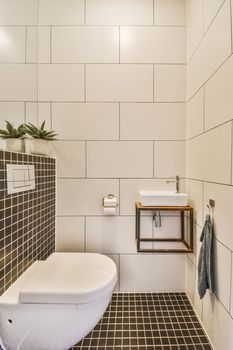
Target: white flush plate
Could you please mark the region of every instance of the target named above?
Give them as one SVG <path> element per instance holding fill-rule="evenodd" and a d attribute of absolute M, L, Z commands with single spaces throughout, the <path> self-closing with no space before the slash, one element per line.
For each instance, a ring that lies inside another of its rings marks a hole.
<path fill-rule="evenodd" d="M 35 170 L 34 165 L 28 165 L 8 164 L 6 165 L 7 171 L 7 194 L 12 194 L 29 190 L 31 190 L 35 189 Z"/>

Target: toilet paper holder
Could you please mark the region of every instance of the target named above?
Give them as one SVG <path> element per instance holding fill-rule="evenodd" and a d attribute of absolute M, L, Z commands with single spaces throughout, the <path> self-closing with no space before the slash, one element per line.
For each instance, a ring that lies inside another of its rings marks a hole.
<path fill-rule="evenodd" d="M 118 198 L 113 194 L 108 194 L 106 198 L 105 196 L 102 200 L 102 206 L 105 208 L 115 208 L 117 207 L 119 203 L 118 202 Z"/>

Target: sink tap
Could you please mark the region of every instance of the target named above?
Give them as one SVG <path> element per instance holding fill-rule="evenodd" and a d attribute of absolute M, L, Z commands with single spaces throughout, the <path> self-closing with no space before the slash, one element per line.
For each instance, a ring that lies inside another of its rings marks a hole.
<path fill-rule="evenodd" d="M 180 176 L 176 175 L 174 180 L 168 180 L 166 181 L 167 185 L 169 183 L 175 182 L 176 184 L 176 193 L 180 193 Z"/>

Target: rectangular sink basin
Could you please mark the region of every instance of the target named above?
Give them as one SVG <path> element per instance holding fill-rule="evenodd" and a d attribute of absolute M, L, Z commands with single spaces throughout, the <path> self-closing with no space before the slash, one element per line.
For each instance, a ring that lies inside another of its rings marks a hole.
<path fill-rule="evenodd" d="M 142 206 L 187 206 L 188 204 L 188 195 L 184 193 L 177 193 L 173 191 L 139 191 L 139 199 L 141 203 Z"/>

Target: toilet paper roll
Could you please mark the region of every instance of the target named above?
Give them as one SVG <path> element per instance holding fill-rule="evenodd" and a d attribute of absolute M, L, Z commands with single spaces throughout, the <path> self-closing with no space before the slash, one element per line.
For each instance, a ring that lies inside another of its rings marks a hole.
<path fill-rule="evenodd" d="M 108 196 L 110 197 L 105 197 L 103 200 L 103 206 L 106 207 L 116 207 L 118 204 L 118 199 L 116 197 L 112 197 Z"/>
<path fill-rule="evenodd" d="M 107 215 L 116 215 L 117 213 L 116 212 L 116 208 L 114 207 L 104 207 L 104 214 Z"/>

